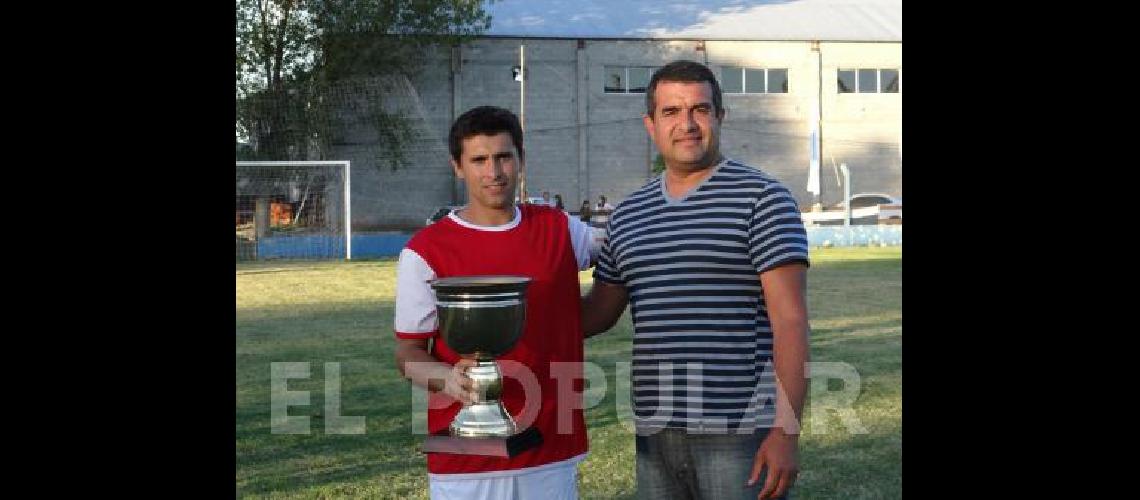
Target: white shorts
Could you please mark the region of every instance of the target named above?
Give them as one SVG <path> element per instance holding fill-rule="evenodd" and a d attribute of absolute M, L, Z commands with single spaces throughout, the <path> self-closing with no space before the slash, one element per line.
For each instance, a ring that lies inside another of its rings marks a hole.
<path fill-rule="evenodd" d="M 577 464 L 587 456 L 583 454 L 561 461 L 523 469 L 460 474 L 437 474 L 429 473 L 429 490 L 431 500 L 526 500 L 530 499 L 553 500 L 577 500 Z"/>

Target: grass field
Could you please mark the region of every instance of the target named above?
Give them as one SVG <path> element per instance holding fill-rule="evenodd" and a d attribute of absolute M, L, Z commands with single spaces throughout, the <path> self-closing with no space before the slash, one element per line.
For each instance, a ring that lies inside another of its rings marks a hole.
<path fill-rule="evenodd" d="M 242 498 L 389 498 L 426 499 L 426 463 L 411 427 L 411 392 L 394 367 L 392 325 L 395 278 L 394 260 L 357 262 L 260 262 L 237 265 L 236 283 L 236 492 Z M 809 283 L 812 361 L 848 363 L 859 372 L 861 388 L 853 410 L 866 433 L 852 433 L 833 412 L 819 425 L 805 418 L 801 447 L 801 475 L 794 494 L 801 499 L 901 499 L 901 247 L 813 249 Z M 629 425 L 617 417 L 614 371 L 617 362 L 629 360 L 632 328 L 627 314 L 612 331 L 587 342 L 586 359 L 607 370 L 607 396 L 587 413 L 590 453 L 581 467 L 580 492 L 583 498 L 632 498 L 634 490 L 633 441 Z M 270 428 L 270 364 L 274 362 L 309 362 L 310 378 L 289 380 L 289 391 L 310 391 L 309 405 L 289 407 L 289 416 L 309 415 L 312 432 L 306 435 L 272 434 Z M 325 363 L 339 362 L 341 416 L 365 416 L 365 433 L 356 435 L 326 434 L 324 425 Z M 584 287 L 591 281 L 588 271 L 581 274 Z"/>

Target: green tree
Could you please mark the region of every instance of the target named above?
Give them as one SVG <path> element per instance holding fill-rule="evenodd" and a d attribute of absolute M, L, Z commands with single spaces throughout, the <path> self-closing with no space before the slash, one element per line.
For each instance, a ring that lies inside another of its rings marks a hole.
<path fill-rule="evenodd" d="M 431 45 L 454 45 L 487 30 L 491 20 L 480 0 L 236 0 L 236 21 L 237 141 L 247 140 L 250 146 L 243 157 L 274 160 L 306 159 L 314 146 L 325 152 L 331 134 L 329 88 L 356 78 L 397 75 L 412 76 L 420 69 L 422 50 Z M 400 114 L 383 110 L 383 95 L 369 100 L 365 114 L 381 146 L 394 153 L 393 169 L 398 165 L 402 147 L 411 136 L 408 121 Z"/>
<path fill-rule="evenodd" d="M 665 163 L 663 158 L 660 154 L 656 154 L 653 161 L 651 169 L 651 173 L 655 176 L 661 174 L 666 168 Z"/>

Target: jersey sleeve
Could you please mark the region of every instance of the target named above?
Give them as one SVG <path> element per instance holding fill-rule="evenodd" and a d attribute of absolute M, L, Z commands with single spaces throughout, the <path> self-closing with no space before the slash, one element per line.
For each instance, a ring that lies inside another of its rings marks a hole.
<path fill-rule="evenodd" d="M 578 218 L 567 215 L 568 227 L 573 248 L 579 271 L 588 269 L 597 258 L 598 251 L 598 247 L 595 243 L 594 234 L 591 228 L 585 223 Z"/>
<path fill-rule="evenodd" d="M 413 250 L 405 248 L 401 251 L 397 267 L 397 277 L 394 322 L 394 331 L 397 338 L 412 339 L 431 338 L 438 335 L 438 327 L 435 296 L 429 282 L 437 277 L 435 272 L 423 258 Z"/>

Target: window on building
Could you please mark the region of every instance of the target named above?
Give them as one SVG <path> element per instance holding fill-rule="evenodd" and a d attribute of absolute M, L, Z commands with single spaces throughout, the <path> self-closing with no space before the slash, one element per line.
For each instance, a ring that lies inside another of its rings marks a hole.
<path fill-rule="evenodd" d="M 878 86 L 877 75 L 878 77 L 878 71 L 874 69 L 858 69 L 858 93 L 873 93 L 877 92 Z"/>
<path fill-rule="evenodd" d="M 624 68 L 605 67 L 606 74 L 605 81 L 605 92 L 625 92 L 625 85 L 626 81 Z"/>
<path fill-rule="evenodd" d="M 729 94 L 788 93 L 788 70 L 784 68 L 746 68 L 731 66 L 722 66 L 720 83 L 723 92 Z"/>
<path fill-rule="evenodd" d="M 739 68 L 729 67 L 723 67 L 722 69 L 720 85 L 723 93 L 743 93 L 744 84 L 743 75 Z"/>
<path fill-rule="evenodd" d="M 878 69 L 860 68 L 858 69 L 838 69 L 837 74 L 838 93 L 900 93 L 900 73 L 898 69 Z"/>
<path fill-rule="evenodd" d="M 765 93 L 766 85 L 766 77 L 764 69 L 756 69 L 744 68 L 744 93 Z"/>
<path fill-rule="evenodd" d="M 631 93 L 644 93 L 646 92 L 653 68 L 645 67 L 632 67 L 627 69 L 629 87 L 628 91 Z"/>
<path fill-rule="evenodd" d="M 897 70 L 887 69 L 882 69 L 879 76 L 880 82 L 880 93 L 899 93 L 899 74 Z"/>
<path fill-rule="evenodd" d="M 856 88 L 855 77 L 855 70 L 842 70 L 838 70 L 838 88 L 839 93 L 854 93 Z"/>
<path fill-rule="evenodd" d="M 767 69 L 767 93 L 788 93 L 789 84 L 788 81 L 788 69 Z"/>
<path fill-rule="evenodd" d="M 609 93 L 645 93 L 647 89 L 649 81 L 656 67 L 637 67 L 605 66 L 605 81 L 604 92 Z"/>

